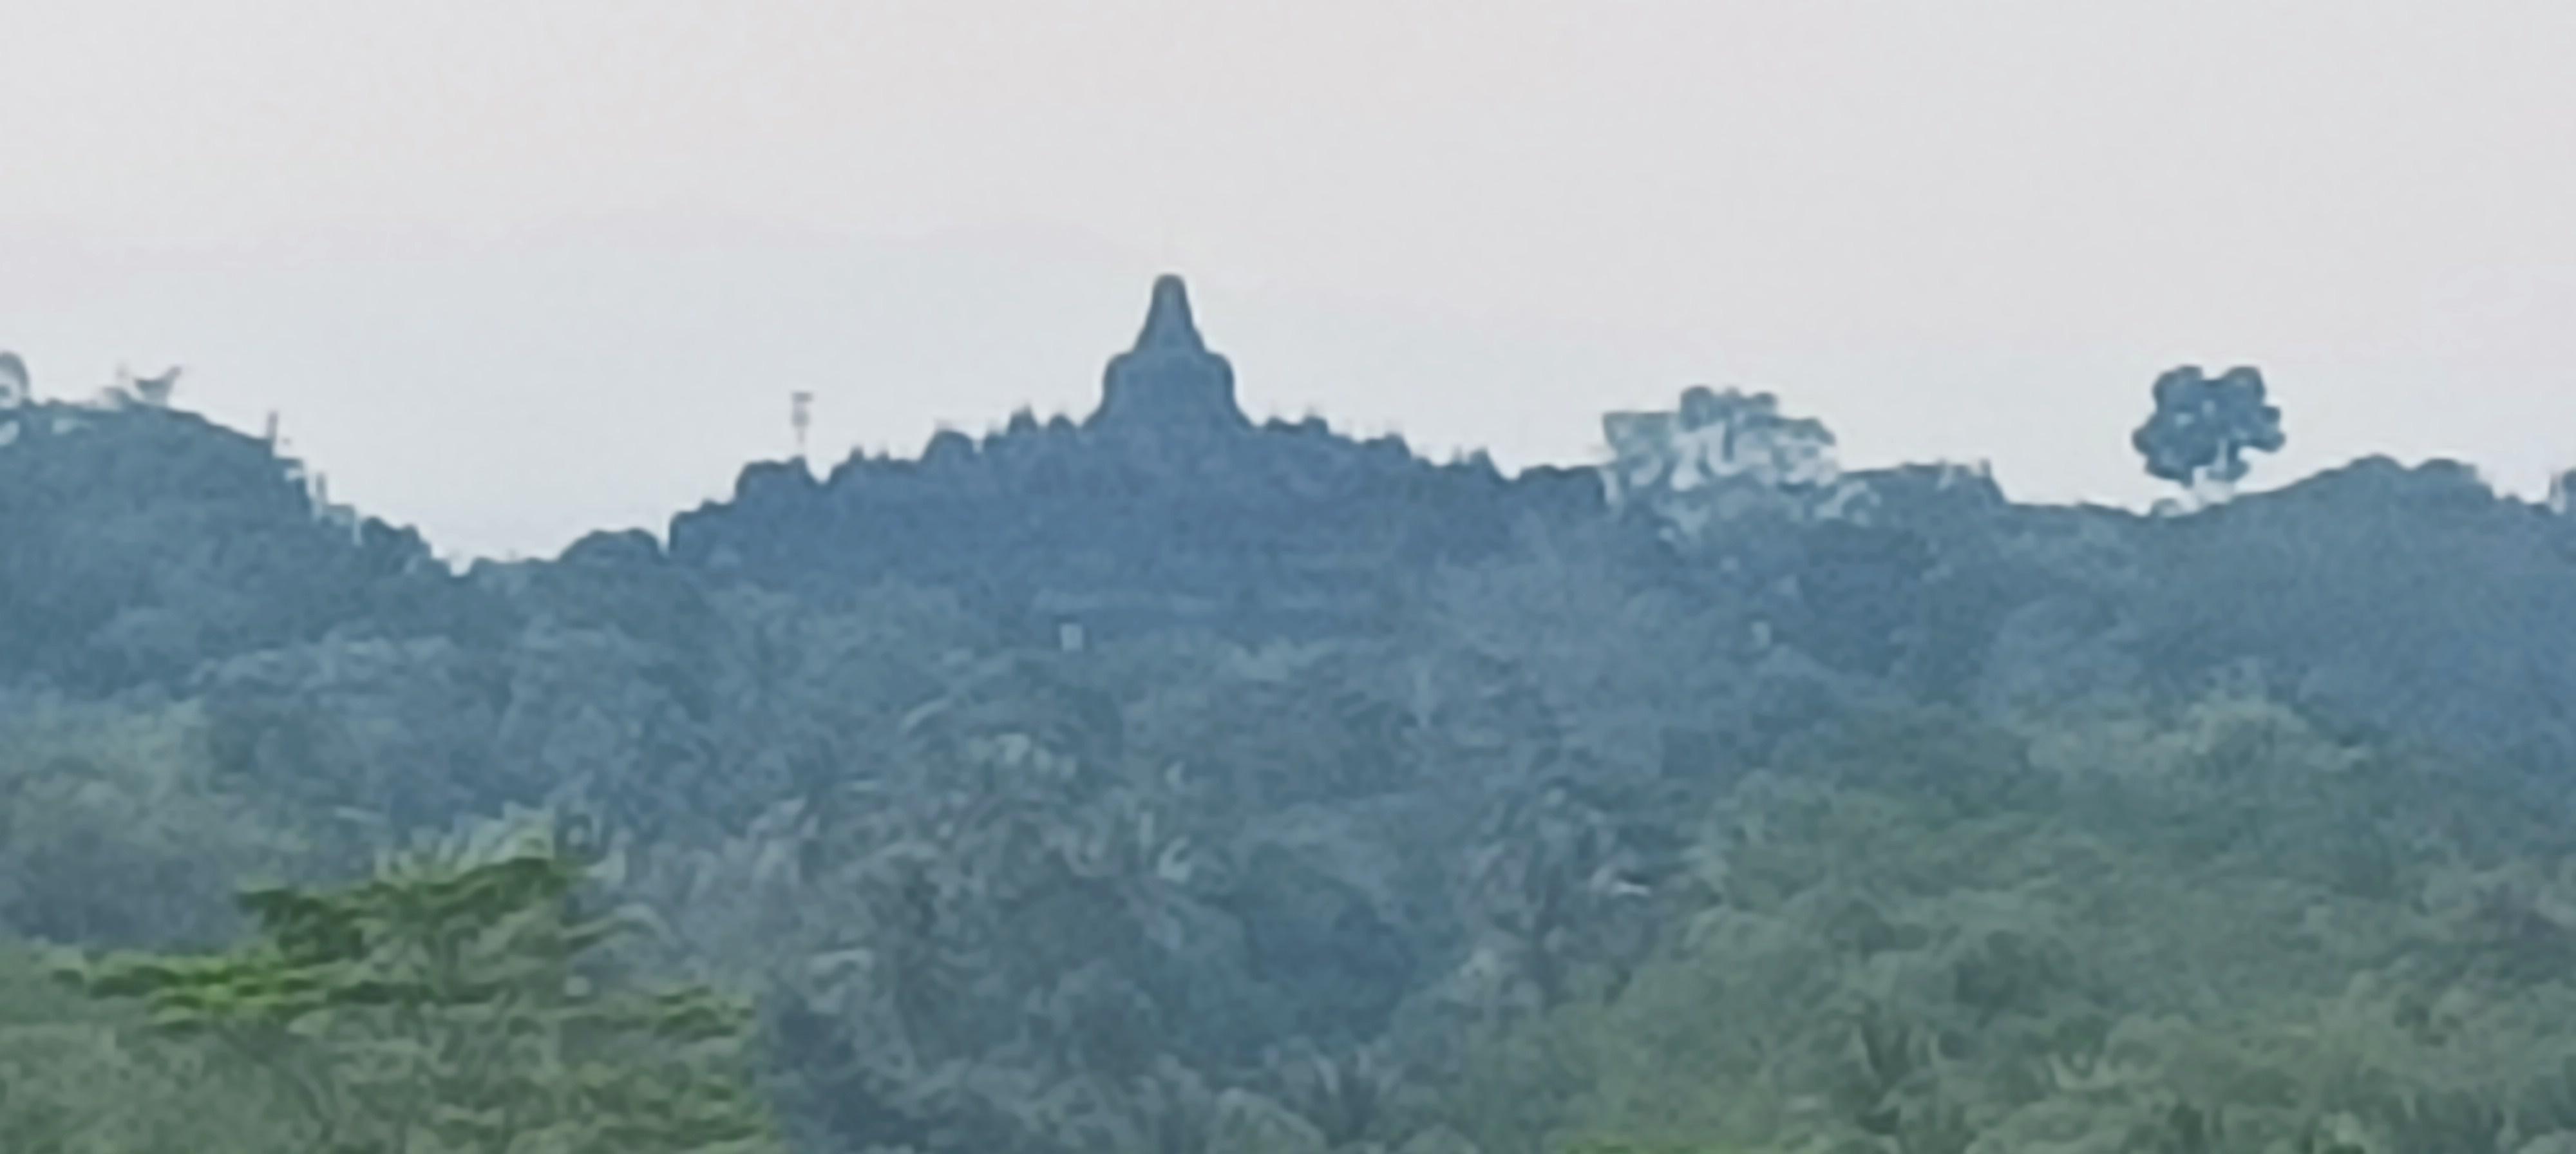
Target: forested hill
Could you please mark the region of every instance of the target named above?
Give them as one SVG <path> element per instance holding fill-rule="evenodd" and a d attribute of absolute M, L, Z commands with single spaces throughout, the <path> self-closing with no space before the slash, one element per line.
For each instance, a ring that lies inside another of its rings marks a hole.
<path fill-rule="evenodd" d="M 1054 637 L 1057 626 L 1078 625 L 1091 635 L 1191 625 L 1244 639 L 1327 635 L 1383 626 L 1397 596 L 1443 561 L 1473 561 L 1503 552 L 1520 521 L 1598 519 L 1601 487 L 1587 470 L 1541 469 L 1508 480 L 1481 456 L 1440 466 L 1416 457 L 1396 436 L 1359 442 L 1335 434 L 1321 421 L 1252 423 L 1236 405 L 1231 365 L 1205 345 L 1178 279 L 1163 279 L 1134 348 L 1111 360 L 1098 409 L 1083 421 L 1017 412 L 1005 428 L 979 439 L 951 430 L 935 436 L 917 460 L 854 456 L 818 482 L 799 463 L 754 465 L 743 473 L 733 500 L 677 517 L 669 532 L 673 558 L 692 566 L 827 600 L 838 591 L 891 578 L 957 591 L 978 608 Z"/>
<path fill-rule="evenodd" d="M 2464 467 L 2364 461 L 2260 495 L 2220 494 L 2280 432 L 2251 374 L 2168 373 L 2135 448 L 2199 504 L 2161 514 L 2011 504 L 1981 468 L 1839 469 L 1830 432 L 1765 396 L 1691 389 L 1672 412 L 1606 415 L 1609 462 L 1519 475 L 1244 416 L 1176 281 L 1166 281 L 1093 414 L 935 438 L 921 459 L 752 465 L 731 499 L 677 516 L 667 537 L 600 533 L 551 560 L 445 568 L 418 537 L 334 506 L 271 444 L 144 401 L 0 409 L 0 943 L 206 947 L 243 931 L 227 894 L 256 877 L 347 878 L 394 844 L 531 810 L 618 847 L 605 887 L 659 926 L 617 956 L 618 972 L 706 978 L 757 1000 L 763 1089 L 798 1149 L 927 1154 L 1465 1154 L 1666 1138 L 1694 1150 L 2523 1150 L 2576 1124 L 2576 804 L 2576 518 L 2495 494 Z M 288 1149 L 309 1136 L 136 1053 L 143 1026 L 30 994 L 0 948 L 0 1072 L 77 1067 L 48 1099 L 0 1081 L 0 1150 L 96 1085 L 154 1085 L 169 1109 L 115 1112 L 123 1149 Z M 105 1038 L 63 1063 L 67 1022 Z"/>
<path fill-rule="evenodd" d="M 211 660 L 315 640 L 331 630 L 453 631 L 463 627 L 445 574 L 419 536 L 320 502 L 298 463 L 278 457 L 269 443 L 157 405 L 37 405 L 0 409 L 0 640 L 0 677 L 87 694 L 182 678 Z"/>
<path fill-rule="evenodd" d="M 1010 642 L 1057 646 L 1075 625 L 1090 639 L 1197 630 L 1247 643 L 1353 636 L 1396 628 L 1449 573 L 1527 554 L 1535 541 L 1566 537 L 1605 553 L 1623 590 L 1727 607 L 1800 659 L 1923 697 L 1996 706 L 2030 694 L 2187 690 L 2213 677 L 2247 677 L 2329 716 L 2454 748 L 2544 762 L 2575 748 L 2576 672 L 2557 657 L 2576 636 L 2576 520 L 2494 493 L 2463 466 L 2369 460 L 2185 517 L 2141 518 L 2110 509 L 2014 506 L 1979 472 L 1944 465 L 1836 475 L 1827 483 L 1743 473 L 1690 491 L 1670 481 L 1689 446 L 1665 444 L 1597 469 L 1544 468 L 1507 478 L 1481 457 L 1437 465 L 1393 439 L 1350 441 L 1318 422 L 1252 424 L 1233 409 L 1230 365 L 1207 350 L 1173 281 L 1135 349 L 1112 362 L 1101 409 L 1083 422 L 1020 415 L 981 440 L 943 431 L 918 460 L 854 456 L 820 479 L 794 461 L 747 466 L 732 499 L 674 517 L 667 550 L 641 533 L 596 534 L 551 563 L 481 564 L 465 578 L 447 574 L 417 535 L 326 503 L 299 464 L 260 441 L 163 407 L 38 405 L 19 410 L 0 458 L 0 676 L 86 695 L 150 683 L 176 687 L 225 660 L 325 638 L 425 639 L 488 649 L 542 617 L 678 644 L 708 598 L 748 585 L 838 611 L 890 584 L 945 598 Z M 1668 490 L 1618 501 L 1618 472 L 1642 468 Z"/>

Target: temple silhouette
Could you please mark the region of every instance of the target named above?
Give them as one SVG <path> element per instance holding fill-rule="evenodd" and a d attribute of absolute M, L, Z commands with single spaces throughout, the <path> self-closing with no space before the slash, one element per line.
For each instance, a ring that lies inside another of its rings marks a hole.
<path fill-rule="evenodd" d="M 1365 627 L 1442 559 L 1466 560 L 1506 546 L 1520 518 L 1599 513 L 1600 488 L 1590 469 L 1539 469 L 1508 479 L 1482 457 L 1440 465 L 1420 458 L 1397 436 L 1355 441 L 1318 420 L 1252 422 L 1238 404 L 1233 366 L 1201 334 L 1182 278 L 1169 274 L 1155 280 L 1145 320 L 1132 346 L 1108 361 L 1096 410 L 1079 422 L 1021 412 L 981 439 L 950 429 L 934 435 L 917 460 L 855 454 L 818 481 L 798 462 L 764 462 L 744 469 L 732 498 L 675 517 L 668 540 L 673 562 L 815 597 L 850 596 L 889 578 L 958 590 L 980 610 L 1046 634 L 1071 627 L 1090 637 L 1189 625 L 1241 636 L 1305 635 Z"/>
<path fill-rule="evenodd" d="M 1168 273 L 1156 280 L 1147 317 L 1132 349 L 1113 358 L 1105 375 L 1101 402 L 1085 427 L 1106 430 L 1134 429 L 1162 436 L 1191 431 L 1242 430 L 1251 426 L 1237 403 L 1232 365 L 1224 358 L 1210 351 L 1197 328 L 1183 280 Z"/>

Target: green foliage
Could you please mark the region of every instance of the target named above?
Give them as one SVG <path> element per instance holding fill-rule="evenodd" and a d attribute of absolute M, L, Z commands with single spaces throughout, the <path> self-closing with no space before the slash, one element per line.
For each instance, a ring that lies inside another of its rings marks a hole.
<path fill-rule="evenodd" d="M 2229 484 L 2241 479 L 2247 468 L 2242 456 L 2249 451 L 2277 452 L 2285 443 L 2279 409 L 2266 403 L 2266 387 L 2259 370 L 2240 366 L 2211 379 L 2197 366 L 2185 366 L 2160 375 L 2154 386 L 2155 412 L 2132 436 L 2132 445 L 2144 458 L 2151 476 L 2188 485 L 2206 479 Z"/>
<path fill-rule="evenodd" d="M 38 405 L 17 422 L 24 431 L 0 457 L 0 635 L 0 679 L 34 674 L 69 689 L 109 691 L 147 683 L 175 687 L 205 661 L 318 637 L 336 625 L 407 634 L 427 629 L 467 633 L 482 607 L 438 567 L 417 535 L 370 521 L 345 526 L 318 515 L 298 465 L 275 456 L 274 447 L 186 414 L 148 406 L 114 411 Z"/>
<path fill-rule="evenodd" d="M 1834 470 L 1814 430 L 1701 394 L 1675 419 L 1626 424 L 1618 517 L 1589 473 L 1427 469 L 1387 441 L 1355 452 L 1313 426 L 1262 430 L 1268 445 L 1104 446 L 1069 423 L 945 447 L 942 462 L 754 469 L 734 503 L 681 519 L 667 551 L 645 533 L 594 535 L 554 562 L 486 563 L 454 579 L 406 536 L 321 515 L 270 448 L 170 412 L 47 411 L 0 459 L 0 933 L 94 948 L 207 949 L 254 921 L 260 936 L 230 953 L 115 954 L 82 970 L 107 1003 L 29 984 L 27 957 L 0 957 L 0 1151 L 269 1151 L 412 1140 L 416 1150 L 759 1145 L 753 1073 L 802 1148 L 928 1154 L 1202 1154 L 1241 1139 L 1306 1154 L 1516 1154 L 1543 1151 L 2279 1154 L 2562 1150 L 2576 1110 L 2576 865 L 2564 767 L 2576 761 L 2576 534 L 2453 467 L 2368 464 L 2187 519 L 2013 505 L 1976 469 Z M 269 886 L 235 908 L 233 878 L 346 878 L 389 845 L 517 804 L 583 814 L 625 863 L 589 891 L 555 849 L 496 843 L 399 858 L 356 887 Z M 643 984 L 680 978 L 758 993 L 764 1046 L 752 1072 L 742 1005 Z M 586 903 L 596 894 L 649 910 L 661 933 L 612 937 Z M 1060 647 L 1054 613 L 1098 627 Z"/>
<path fill-rule="evenodd" d="M 2430 749 L 2479 767 L 2478 790 L 2527 789 L 2535 793 L 2533 812 L 2545 812 L 2566 766 L 2576 762 L 2576 664 L 2563 656 L 2576 649 L 2576 550 L 2544 511 L 2499 498 L 2461 466 L 2437 462 L 2410 469 L 2374 458 L 2196 517 L 2146 523 L 2133 551 L 2139 583 L 2127 607 L 2138 649 L 2161 686 L 2189 686 L 2226 667 L 2250 668 L 2273 694 L 2382 744 Z"/>
<path fill-rule="evenodd" d="M 742 1065 L 747 1010 L 702 988 L 632 991 L 607 988 L 579 962 L 620 927 L 616 917 L 582 915 L 572 897 L 584 871 L 577 860 L 543 838 L 530 838 L 498 857 L 435 852 L 389 860 L 370 881 L 330 892 L 276 885 L 243 895 L 261 930 L 254 942 L 217 955 L 114 954 L 68 966 L 63 975 L 92 996 L 139 1001 L 156 1033 L 180 1039 L 208 1039 L 264 1073 L 300 1111 L 299 1141 L 318 1151 L 748 1151 L 772 1148 L 768 1116 Z"/>
<path fill-rule="evenodd" d="M 1562 1154 L 1763 1154 L 1754 1148 L 1729 1145 L 1718 1145 L 1703 1141 L 1663 1142 L 1644 1142 L 1626 1139 L 1595 1139 L 1574 1142 L 1563 1147 Z"/>
<path fill-rule="evenodd" d="M 276 1102 L 261 1081 L 208 1048 L 148 1039 L 136 1013 L 85 998 L 53 978 L 41 952 L 0 944 L 0 1149 L 31 1154 L 259 1154 L 292 1147 L 293 1135 L 275 1122 Z"/>
<path fill-rule="evenodd" d="M 202 712 L 196 705 L 118 708 L 0 695 L 0 934 L 119 945 L 210 943 L 227 937 L 237 924 L 225 887 L 230 876 L 278 872 L 307 849 L 278 815 L 220 787 L 210 771 Z"/>
<path fill-rule="evenodd" d="M 2558 904 L 2571 876 L 2539 865 L 2544 846 L 2488 845 L 2524 864 L 2503 874 L 2476 869 L 2402 808 L 2434 775 L 2326 740 L 2278 708 L 2222 699 L 2164 720 L 2114 714 L 2035 728 L 2008 742 L 1968 724 L 1945 738 L 1929 718 L 1861 726 L 1785 776 L 1752 780 L 1715 810 L 1702 857 L 1707 903 L 1667 954 L 1615 994 L 1569 1003 L 1491 1042 L 1495 1054 L 1467 1084 L 1461 1115 L 1517 1100 L 1516 1114 L 1478 1133 L 1489 1151 L 1534 1150 L 1548 1133 L 1766 1150 L 1853 1149 L 1990 1154 L 2006 1151 L 2510 1151 L 2576 1125 L 2576 986 L 2563 959 L 2576 919 Z M 1980 788 L 1959 757 L 1980 747 L 2015 767 Z M 1870 755 L 1885 769 L 1865 776 L 1848 767 Z"/>

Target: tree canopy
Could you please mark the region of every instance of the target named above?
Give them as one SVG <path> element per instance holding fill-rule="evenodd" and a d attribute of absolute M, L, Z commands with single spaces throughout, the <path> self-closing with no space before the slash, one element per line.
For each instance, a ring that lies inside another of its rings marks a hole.
<path fill-rule="evenodd" d="M 2366 461 L 2178 518 L 2014 503 L 1981 466 L 1841 467 L 1830 431 L 1765 394 L 1692 390 L 1669 412 L 1618 416 L 1608 463 L 1513 476 L 1307 425 L 1037 421 L 943 441 L 929 459 L 751 467 L 731 499 L 676 517 L 671 534 L 598 533 L 551 560 L 441 565 L 415 535 L 337 511 L 274 446 L 165 407 L 25 406 L 0 452 L 0 1150 L 110 1152 L 795 1150 L 917 1154 L 1551 1154 L 1567 1151 L 2543 1154 L 2576 1146 L 2576 816 L 2563 780 L 2576 748 L 2576 520 L 2491 490 L 2466 466 Z M 2281 436 L 2256 374 L 2176 371 L 2136 447 L 2175 481 L 2231 480 Z M 1167 319 L 1138 399 L 1217 381 Z"/>

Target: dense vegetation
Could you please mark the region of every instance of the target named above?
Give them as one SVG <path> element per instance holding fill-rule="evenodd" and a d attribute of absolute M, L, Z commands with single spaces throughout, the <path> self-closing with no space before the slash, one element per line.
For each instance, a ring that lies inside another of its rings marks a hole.
<path fill-rule="evenodd" d="M 326 515 L 271 447 L 164 408 L 34 406 L 1 415 L 0 616 L 0 1151 L 793 1150 L 933 1154 L 1536 1154 L 1540 1152 L 2576 1152 L 2575 521 L 2490 491 L 2464 468 L 2372 462 L 2174 516 L 2013 505 L 1976 469 L 1836 472 L 1822 426 L 1779 417 L 1774 399 L 1694 391 L 1676 413 L 1615 417 L 1605 477 L 1437 465 L 1310 426 L 1038 425 L 939 443 L 930 461 L 753 467 L 737 500 L 685 515 L 669 550 L 645 534 L 594 536 L 555 561 L 446 569 L 410 534 Z M 2245 378 L 2192 376 L 2158 399 L 2246 415 L 2242 434 L 2142 434 L 2141 452 L 2174 479 L 2234 478 L 2279 428 Z M 1176 351 L 1146 367 L 1185 386 L 1191 361 Z"/>

